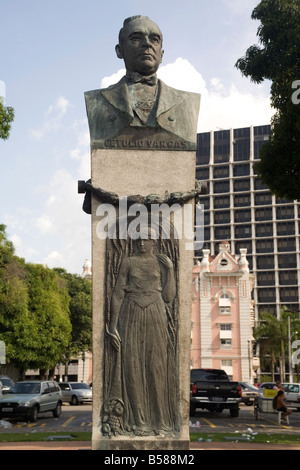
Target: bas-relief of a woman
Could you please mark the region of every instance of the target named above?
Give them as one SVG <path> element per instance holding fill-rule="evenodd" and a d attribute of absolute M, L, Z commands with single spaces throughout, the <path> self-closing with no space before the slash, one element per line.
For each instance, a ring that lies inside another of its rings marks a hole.
<path fill-rule="evenodd" d="M 124 259 L 119 272 L 111 303 L 111 313 L 107 333 L 114 350 L 119 356 L 119 366 L 116 380 L 120 382 L 119 390 L 122 395 L 121 399 L 124 404 L 124 427 L 128 432 L 132 432 L 136 435 L 163 435 L 177 431 L 177 385 L 176 352 L 171 340 L 169 331 L 166 304 L 172 302 L 176 295 L 176 285 L 173 264 L 170 258 L 164 254 L 154 252 L 156 240 L 150 238 L 150 233 L 149 238 L 137 240 L 138 254 Z"/>

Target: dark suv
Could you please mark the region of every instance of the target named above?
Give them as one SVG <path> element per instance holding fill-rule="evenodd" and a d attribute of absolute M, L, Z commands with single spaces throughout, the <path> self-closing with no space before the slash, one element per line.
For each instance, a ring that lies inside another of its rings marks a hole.
<path fill-rule="evenodd" d="M 38 415 L 39 413 L 52 411 L 54 417 L 58 417 L 61 415 L 62 401 L 62 393 L 58 385 L 55 381 L 25 381 L 21 382 L 17 382 L 14 386 L 0 401 L 0 420 L 6 417 L 11 418 L 15 417 L 19 418 L 23 417 L 33 422 L 37 421 Z"/>

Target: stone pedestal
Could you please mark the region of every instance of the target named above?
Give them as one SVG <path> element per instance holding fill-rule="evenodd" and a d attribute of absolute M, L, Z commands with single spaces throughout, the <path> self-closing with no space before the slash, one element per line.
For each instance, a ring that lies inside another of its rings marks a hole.
<path fill-rule="evenodd" d="M 178 240 L 179 252 L 177 297 L 178 301 L 177 360 L 178 403 L 177 407 L 179 432 L 172 436 L 155 436 L 103 435 L 100 418 L 104 403 L 104 362 L 106 326 L 105 322 L 106 314 L 106 281 L 107 277 L 106 264 L 106 240 L 99 239 L 97 232 L 97 226 L 100 219 L 96 212 L 100 203 L 93 195 L 92 200 L 92 254 L 93 276 L 93 425 L 92 446 L 94 450 L 180 450 L 189 449 L 189 411 L 190 379 L 190 343 L 191 321 L 191 290 L 192 282 L 193 250 L 186 250 L 186 242 L 184 238 Z M 195 186 L 195 151 L 141 150 L 98 149 L 92 151 L 92 183 L 94 187 L 99 187 L 122 196 L 158 194 L 163 197 L 166 193 L 191 191 Z M 173 390 L 167 392 L 172 395 Z"/>

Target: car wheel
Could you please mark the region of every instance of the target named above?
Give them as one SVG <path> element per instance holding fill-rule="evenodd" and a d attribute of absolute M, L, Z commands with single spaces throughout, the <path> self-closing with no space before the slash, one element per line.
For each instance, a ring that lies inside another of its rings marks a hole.
<path fill-rule="evenodd" d="M 34 406 L 31 410 L 30 412 L 29 419 L 32 422 L 36 422 L 38 418 L 38 406 Z"/>
<path fill-rule="evenodd" d="M 58 402 L 56 407 L 54 411 L 53 409 L 53 415 L 55 418 L 59 418 L 61 415 L 62 410 L 62 406 L 61 402 Z"/>
<path fill-rule="evenodd" d="M 72 396 L 71 403 L 72 405 L 77 406 L 78 404 L 78 400 L 77 396 L 73 395 L 75 396 Z"/>
<path fill-rule="evenodd" d="M 233 418 L 237 418 L 239 415 L 239 408 L 237 407 L 233 407 L 235 408 L 231 408 L 230 411 L 230 416 Z"/>
<path fill-rule="evenodd" d="M 190 417 L 195 417 L 196 411 L 196 406 L 192 404 L 190 404 Z"/>

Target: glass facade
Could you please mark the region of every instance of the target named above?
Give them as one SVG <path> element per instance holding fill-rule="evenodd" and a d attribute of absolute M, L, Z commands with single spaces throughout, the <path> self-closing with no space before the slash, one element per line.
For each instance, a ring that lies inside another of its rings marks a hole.
<path fill-rule="evenodd" d="M 212 255 L 217 254 L 219 241 L 228 240 L 231 244 L 231 252 L 239 256 L 239 248 L 247 248 L 247 257 L 250 269 L 255 273 L 256 278 L 254 290 L 255 309 L 256 319 L 260 311 L 266 311 L 279 315 L 280 306 L 284 305 L 296 312 L 300 311 L 299 297 L 300 285 L 300 203 L 277 199 L 259 179 L 254 171 L 254 163 L 258 160 L 261 146 L 269 139 L 270 125 L 202 133 L 198 134 L 197 159 L 197 179 L 208 182 L 208 194 L 200 200 L 205 207 L 204 248 L 210 249 Z M 196 258 L 202 259 L 202 250 L 195 252 Z"/>

